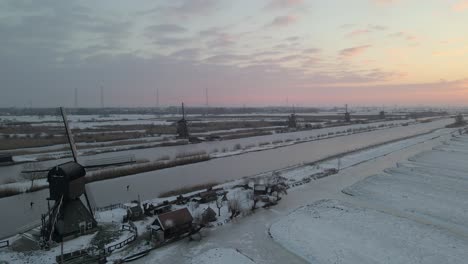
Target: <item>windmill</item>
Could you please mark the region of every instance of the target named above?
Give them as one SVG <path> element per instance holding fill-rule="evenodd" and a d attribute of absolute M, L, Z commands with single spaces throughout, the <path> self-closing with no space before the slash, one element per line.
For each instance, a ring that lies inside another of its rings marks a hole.
<path fill-rule="evenodd" d="M 177 130 L 178 138 L 189 139 L 189 135 L 188 124 L 187 120 L 185 118 L 185 114 L 184 103 L 182 103 L 182 119 L 178 120 L 177 123 Z"/>
<path fill-rule="evenodd" d="M 297 128 L 297 117 L 295 112 L 295 108 L 293 105 L 293 113 L 289 116 L 288 117 L 288 128 L 293 129 Z"/>
<path fill-rule="evenodd" d="M 349 112 L 348 111 L 348 106 L 346 103 L 345 108 L 345 112 L 344 116 L 345 122 L 351 122 L 351 116 Z"/>
<path fill-rule="evenodd" d="M 51 209 L 49 202 L 49 209 L 47 213 L 42 215 L 41 238 L 41 242 L 44 247 L 48 247 L 52 241 L 61 242 L 66 237 L 84 234 L 97 227 L 97 223 L 94 217 L 86 190 L 85 185 L 85 178 L 86 172 L 85 167 L 79 164 L 75 145 L 64 109 L 61 106 L 60 110 L 63 120 L 68 140 L 74 160 L 72 161 L 58 165 L 49 170 L 47 180 L 49 183 L 49 195 L 48 202 L 53 201 L 54 203 Z M 86 201 L 86 206 L 81 199 L 83 195 Z"/>
<path fill-rule="evenodd" d="M 379 119 L 385 119 L 386 118 L 385 115 L 385 111 L 383 110 L 382 109 L 379 113 Z"/>

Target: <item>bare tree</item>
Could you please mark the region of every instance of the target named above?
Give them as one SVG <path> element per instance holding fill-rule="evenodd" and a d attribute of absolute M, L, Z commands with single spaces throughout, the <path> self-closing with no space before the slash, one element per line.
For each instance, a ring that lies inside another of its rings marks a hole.
<path fill-rule="evenodd" d="M 216 206 L 218 210 L 218 216 L 221 216 L 220 211 L 221 209 L 224 205 L 224 201 L 223 197 L 218 197 L 218 199 L 216 201 Z"/>
<path fill-rule="evenodd" d="M 45 174 L 47 173 L 38 171 L 43 169 L 43 167 L 40 163 L 34 162 L 30 162 L 32 163 L 26 163 L 23 167 L 23 172 L 20 174 L 23 179 L 31 181 L 31 185 L 30 189 L 32 189 L 34 185 L 34 181 L 37 179 L 43 178 L 47 175 Z"/>
<path fill-rule="evenodd" d="M 239 200 L 238 197 L 234 197 L 228 201 L 228 209 L 231 214 L 230 218 L 232 219 L 236 217 L 240 214 L 241 210 L 241 205 Z"/>
<path fill-rule="evenodd" d="M 288 188 L 286 184 L 284 183 L 279 183 L 272 186 L 272 192 L 275 192 L 277 200 L 279 199 L 280 194 L 287 195 L 287 188 Z"/>

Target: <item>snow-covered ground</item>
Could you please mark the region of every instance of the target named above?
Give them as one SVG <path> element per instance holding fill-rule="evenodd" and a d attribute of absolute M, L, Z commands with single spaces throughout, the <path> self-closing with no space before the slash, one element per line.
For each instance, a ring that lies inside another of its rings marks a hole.
<path fill-rule="evenodd" d="M 274 240 L 281 244 L 286 248 L 302 257 L 311 263 L 351 263 L 360 264 L 399 263 L 412 264 L 421 263 L 430 264 L 451 263 L 456 264 L 463 263 L 468 257 L 468 240 L 454 235 L 448 231 L 400 217 L 380 212 L 376 210 L 358 207 L 347 203 L 331 200 L 322 200 L 298 209 L 271 226 L 270 231 Z"/>
<path fill-rule="evenodd" d="M 193 258 L 190 263 L 195 264 L 251 264 L 255 264 L 252 260 L 247 257 L 243 255 L 238 251 L 234 249 L 224 248 L 215 248 L 207 251 Z"/>
<path fill-rule="evenodd" d="M 343 189 L 343 193 L 347 194 L 346 202 L 334 201 L 321 201 L 301 208 L 280 220 L 271 227 L 272 235 L 277 242 L 312 263 L 464 263 L 468 255 L 468 229 L 465 224 L 468 220 L 468 177 L 466 173 L 468 166 L 466 162 L 468 155 L 465 151 L 458 151 L 464 141 L 464 149 L 468 149 L 468 136 L 462 135 L 451 139 L 445 142 L 445 148 L 450 149 L 452 142 L 457 150 L 430 150 L 411 157 L 408 162 L 399 163 L 397 167 L 384 170 L 384 173 L 369 177 Z"/>
<path fill-rule="evenodd" d="M 324 214 L 323 220 L 311 223 L 315 219 L 309 219 L 306 225 L 302 226 L 302 231 L 313 225 L 326 231 L 326 226 L 338 226 L 330 236 L 323 235 L 324 239 L 314 241 L 315 237 L 309 237 L 309 246 L 316 245 L 322 247 L 333 244 L 333 238 L 339 238 L 343 236 L 340 230 L 347 232 L 347 219 L 355 219 L 356 231 L 348 231 L 352 235 L 356 232 L 356 240 L 365 241 L 367 235 L 376 233 L 375 240 L 384 244 L 356 245 L 356 249 L 369 248 L 381 253 L 373 263 L 396 263 L 389 258 L 388 262 L 385 257 L 395 255 L 399 250 L 403 250 L 398 263 L 415 263 L 414 260 L 426 255 L 434 260 L 448 253 L 447 261 L 427 262 L 423 259 L 422 263 L 461 263 L 458 258 L 466 257 L 466 238 L 453 235 L 454 231 L 432 222 L 428 224 L 402 213 L 397 215 L 379 211 L 375 207 L 382 205 L 365 198 L 361 199 L 344 194 L 342 190 L 365 179 L 370 175 L 382 174 L 386 168 L 393 167 L 398 163 L 403 164 L 407 167 L 418 166 L 415 161 L 407 161 L 410 157 L 421 158 L 424 169 L 436 168 L 440 163 L 429 163 L 442 157 L 440 156 L 415 155 L 419 153 L 429 153 L 432 148 L 445 142 L 450 143 L 461 138 L 451 140 L 450 130 L 444 129 L 430 134 L 388 144 L 343 156 L 340 160 L 342 170 L 338 173 L 322 179 L 312 179 L 309 183 L 290 189 L 277 206 L 267 210 L 261 209 L 252 214 L 228 223 L 204 230 L 202 242 L 183 241 L 152 252 L 146 257 L 134 263 L 144 263 L 164 262 L 173 263 L 191 263 L 199 257 L 206 261 L 204 257 L 218 255 L 222 260 L 229 259 L 234 250 L 241 253 L 254 263 L 315 263 L 300 253 L 294 245 L 295 241 L 283 240 L 278 243 L 269 236 L 268 231 L 272 224 L 284 222 L 296 208 L 309 205 L 323 199 L 344 200 L 338 202 L 353 214 L 339 213 L 336 216 L 319 208 L 314 210 Z M 293 167 L 279 172 L 283 177 L 297 181 L 337 165 L 338 159 L 310 165 Z M 397 243 L 396 238 L 383 232 L 379 233 L 380 227 L 388 229 L 402 227 L 399 231 L 408 245 L 408 251 Z M 338 251 L 338 255 L 330 249 L 312 257 L 317 259 L 323 257 L 332 260 L 336 260 L 351 252 L 346 250 Z M 367 221 L 371 223 L 370 219 L 380 220 L 376 224 L 370 225 L 369 232 L 360 231 L 366 227 L 357 220 Z M 352 251 L 352 256 L 360 260 L 368 255 Z M 460 171 L 451 179 L 453 183 L 464 177 Z M 305 239 L 307 231 L 292 239 Z M 413 257 L 408 253 L 411 248 L 419 254 Z M 434 188 L 434 186 L 421 184 L 422 188 Z M 344 258 L 342 263 L 367 263 L 365 262 L 349 262 Z M 385 251 L 385 243 L 389 243 L 389 253 Z M 417 241 L 423 242 L 424 247 L 418 247 Z M 459 214 L 458 221 L 463 221 L 463 214 Z M 442 241 L 444 246 L 439 247 L 437 240 Z M 451 166 L 458 163 L 454 161 L 446 166 Z M 231 258 L 240 258 L 239 263 L 243 258 L 237 255 Z M 407 229 L 409 237 L 403 237 Z M 388 210 L 398 211 L 387 206 Z M 113 219 L 107 215 L 102 218 Z M 418 218 L 428 222 L 427 218 Z M 361 209 L 369 204 L 368 209 Z M 460 202 L 458 206 L 466 206 Z M 458 164 L 455 168 L 462 169 Z M 438 187 L 443 183 L 438 181 Z M 407 185 L 413 183 L 408 180 Z M 451 199 L 458 199 L 455 195 Z M 462 189 L 464 185 L 456 188 Z M 117 212 L 116 216 L 122 214 Z M 222 215 L 226 215 L 225 210 Z"/>

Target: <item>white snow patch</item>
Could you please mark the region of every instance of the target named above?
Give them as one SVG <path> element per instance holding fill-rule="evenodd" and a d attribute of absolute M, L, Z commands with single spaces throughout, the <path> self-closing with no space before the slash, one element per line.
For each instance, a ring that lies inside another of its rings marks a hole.
<path fill-rule="evenodd" d="M 312 263 L 354 263 L 358 264 L 373 263 L 404 263 L 408 264 L 415 263 L 437 264 L 442 263 L 464 263 L 468 256 L 468 240 L 438 228 L 370 209 L 359 208 L 346 203 L 330 200 L 322 200 L 313 204 L 300 208 L 273 225 L 270 230 L 274 240 L 281 244 L 289 250 Z"/>
<path fill-rule="evenodd" d="M 252 260 L 242 254 L 238 250 L 227 248 L 215 248 L 207 251 L 193 258 L 190 263 L 195 264 L 251 264 L 255 264 Z"/>

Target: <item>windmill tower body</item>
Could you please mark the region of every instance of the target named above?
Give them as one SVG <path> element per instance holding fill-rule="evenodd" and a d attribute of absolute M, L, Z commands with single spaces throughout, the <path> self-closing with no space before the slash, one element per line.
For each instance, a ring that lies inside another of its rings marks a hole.
<path fill-rule="evenodd" d="M 185 118 L 185 112 L 184 105 L 182 102 L 182 119 L 178 120 L 177 123 L 177 132 L 178 136 L 176 137 L 181 138 L 188 139 L 189 137 L 189 133 L 187 120 Z"/>
<path fill-rule="evenodd" d="M 97 223 L 93 216 L 91 209 L 82 202 L 81 198 L 85 193 L 85 179 L 86 171 L 81 165 L 75 162 L 69 162 L 56 166 L 49 171 L 47 179 L 49 183 L 49 191 L 50 197 L 47 199 L 54 201 L 54 205 L 47 215 L 43 215 L 43 224 L 41 232 L 44 241 L 48 241 L 52 240 L 56 242 L 61 242 L 65 237 L 74 236 L 80 234 L 84 234 L 97 227 Z"/>
<path fill-rule="evenodd" d="M 385 119 L 386 117 L 385 118 L 385 113 L 383 110 L 379 112 L 379 119 Z"/>
<path fill-rule="evenodd" d="M 349 112 L 348 111 L 348 106 L 346 103 L 345 110 L 345 117 L 344 115 L 345 119 L 345 122 L 351 122 L 351 116 Z"/>
<path fill-rule="evenodd" d="M 295 108 L 293 108 L 293 113 L 289 116 L 288 117 L 288 128 L 294 129 L 297 128 L 297 117 L 295 113 Z"/>

